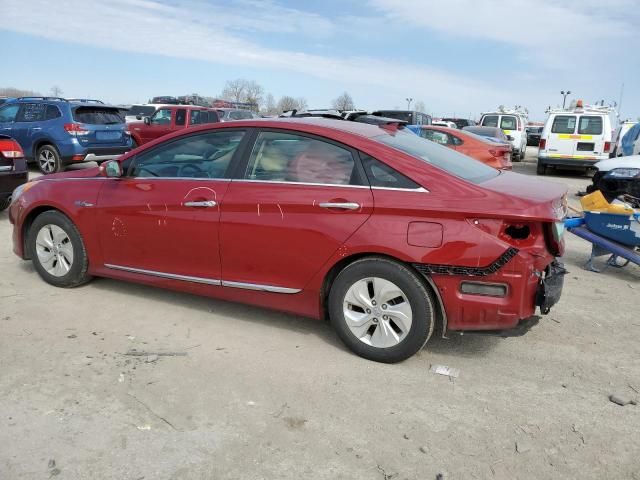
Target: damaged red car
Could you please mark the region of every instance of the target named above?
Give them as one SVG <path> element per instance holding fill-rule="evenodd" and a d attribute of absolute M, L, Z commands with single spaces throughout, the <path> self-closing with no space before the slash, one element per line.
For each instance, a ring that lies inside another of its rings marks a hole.
<path fill-rule="evenodd" d="M 345 344 L 360 356 L 377 361 L 398 362 L 421 350 L 434 332 L 511 329 L 537 312 L 547 313 L 560 297 L 564 270 L 556 257 L 563 254 L 562 222 L 567 190 L 558 184 L 495 169 L 406 131 L 401 125 L 371 125 L 354 122 L 314 118 L 248 120 L 195 127 L 153 141 L 99 167 L 41 177 L 16 189 L 10 209 L 15 254 L 32 261 L 41 278 L 57 287 L 76 287 L 96 276 L 132 281 L 329 320 Z"/>

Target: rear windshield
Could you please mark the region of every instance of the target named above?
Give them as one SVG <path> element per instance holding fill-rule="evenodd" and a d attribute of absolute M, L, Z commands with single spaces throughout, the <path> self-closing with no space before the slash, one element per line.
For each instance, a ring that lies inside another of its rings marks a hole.
<path fill-rule="evenodd" d="M 151 106 L 137 105 L 133 105 L 126 113 L 126 115 L 131 116 L 148 116 L 152 115 L 155 111 L 155 107 Z"/>
<path fill-rule="evenodd" d="M 593 135 L 597 135 L 602 134 L 603 128 L 603 120 L 601 116 L 587 116 L 584 115 L 580 117 L 578 133 L 581 134 Z"/>
<path fill-rule="evenodd" d="M 448 148 L 411 133 L 400 131 L 393 134 L 386 133 L 372 138 L 382 143 L 412 156 L 472 183 L 480 183 L 500 175 L 498 171 L 480 162 Z"/>
<path fill-rule="evenodd" d="M 488 115 L 484 117 L 483 117 L 481 125 L 483 126 L 492 127 L 498 127 L 498 124 L 499 116 L 495 115 Z"/>
<path fill-rule="evenodd" d="M 504 130 L 516 130 L 517 128 L 517 121 L 516 117 L 512 116 L 502 116 L 500 124 L 500 128 Z"/>
<path fill-rule="evenodd" d="M 375 112 L 380 115 L 379 116 L 396 119 L 404 121 L 411 123 L 412 121 L 412 116 L 411 112 L 406 112 L 386 111 Z"/>
<path fill-rule="evenodd" d="M 229 114 L 229 118 L 234 119 L 232 120 L 252 119 L 253 117 L 252 113 L 250 111 L 242 110 L 238 110 L 236 111 L 231 111 Z"/>
<path fill-rule="evenodd" d="M 551 129 L 551 133 L 567 134 L 571 134 L 575 132 L 576 119 L 576 115 L 557 115 L 554 120 Z"/>
<path fill-rule="evenodd" d="M 73 113 L 74 120 L 80 123 L 99 125 L 119 124 L 124 122 L 123 118 L 121 117 L 118 109 L 92 106 L 83 106 L 75 109 Z"/>

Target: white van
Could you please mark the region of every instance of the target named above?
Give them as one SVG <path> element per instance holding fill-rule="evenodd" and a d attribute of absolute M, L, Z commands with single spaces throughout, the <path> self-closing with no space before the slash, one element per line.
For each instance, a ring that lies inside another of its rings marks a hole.
<path fill-rule="evenodd" d="M 624 155 L 621 144 L 622 140 L 625 135 L 637 122 L 627 120 L 620 123 L 614 134 L 612 141 L 614 146 L 610 154 L 610 158 L 620 157 Z"/>
<path fill-rule="evenodd" d="M 610 107 L 590 106 L 583 106 L 582 100 L 578 100 L 574 108 L 566 109 L 548 110 L 549 115 L 542 132 L 539 148 L 537 167 L 537 175 L 545 175 L 549 167 L 561 166 L 565 168 L 591 170 L 597 161 L 608 159 L 612 144 L 612 129 L 610 115 L 613 111 Z"/>
<path fill-rule="evenodd" d="M 505 110 L 501 107 L 495 112 L 491 112 L 483 113 L 479 123 L 480 126 L 495 127 L 502 129 L 512 145 L 513 149 L 513 161 L 520 161 L 524 159 L 526 151 L 527 139 L 526 126 L 528 122 L 527 113 L 521 110 Z"/>

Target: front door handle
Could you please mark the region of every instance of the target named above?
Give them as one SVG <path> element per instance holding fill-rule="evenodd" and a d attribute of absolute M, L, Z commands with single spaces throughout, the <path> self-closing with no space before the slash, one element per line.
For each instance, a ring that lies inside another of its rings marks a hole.
<path fill-rule="evenodd" d="M 217 202 L 213 200 L 208 200 L 210 201 L 192 201 L 184 202 L 183 205 L 187 207 L 204 208 L 208 208 L 217 206 Z"/>
<path fill-rule="evenodd" d="M 353 202 L 324 202 L 319 204 L 320 207 L 325 208 L 345 209 L 348 210 L 356 210 L 360 208 L 360 204 Z"/>
<path fill-rule="evenodd" d="M 35 131 L 39 131 L 43 129 L 40 127 L 33 127 L 32 130 Z"/>

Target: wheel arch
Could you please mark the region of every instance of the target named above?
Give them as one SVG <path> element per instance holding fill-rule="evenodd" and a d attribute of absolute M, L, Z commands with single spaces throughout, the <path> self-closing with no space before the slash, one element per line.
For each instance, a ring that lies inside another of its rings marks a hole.
<path fill-rule="evenodd" d="M 27 260 L 31 259 L 31 253 L 28 247 L 28 235 L 34 220 L 41 214 L 48 211 L 57 211 L 69 218 L 72 218 L 65 211 L 50 205 L 40 205 L 35 207 L 27 213 L 22 224 L 21 235 L 21 241 L 23 248 L 23 258 Z"/>
<path fill-rule="evenodd" d="M 61 154 L 59 150 L 51 139 L 46 138 L 42 138 L 34 142 L 32 152 L 33 156 L 32 158 L 33 160 L 37 160 L 37 153 L 40 148 L 47 145 L 51 146 L 57 150 L 58 154 Z"/>
<path fill-rule="evenodd" d="M 409 263 L 391 255 L 374 252 L 358 252 L 341 259 L 330 268 L 325 275 L 322 284 L 320 295 L 322 318 L 328 320 L 328 307 L 327 303 L 331 286 L 340 272 L 355 261 L 370 257 L 384 258 L 402 265 L 412 271 L 422 282 L 425 288 L 429 289 L 435 298 L 436 310 L 435 315 L 436 323 L 435 327 L 440 330 L 442 337 L 446 335 L 448 321 L 441 295 L 435 283 L 430 277 L 419 272 Z"/>

